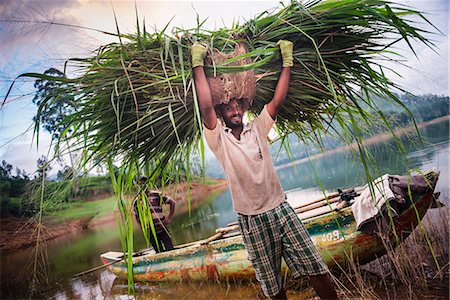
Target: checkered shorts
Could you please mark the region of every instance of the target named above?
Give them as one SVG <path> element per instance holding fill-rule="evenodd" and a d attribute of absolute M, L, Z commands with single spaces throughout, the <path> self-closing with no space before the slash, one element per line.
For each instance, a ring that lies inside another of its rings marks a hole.
<path fill-rule="evenodd" d="M 298 277 L 302 275 L 319 275 L 329 272 L 327 267 L 320 256 L 308 233 L 293 209 L 286 201 L 275 208 L 267 212 L 257 215 L 248 216 L 239 214 L 238 217 L 239 226 L 242 234 L 245 247 L 248 253 L 248 259 L 251 261 L 256 273 L 257 280 L 259 281 L 266 296 L 271 297 L 277 295 L 282 287 L 281 263 L 283 258 L 294 276 Z"/>

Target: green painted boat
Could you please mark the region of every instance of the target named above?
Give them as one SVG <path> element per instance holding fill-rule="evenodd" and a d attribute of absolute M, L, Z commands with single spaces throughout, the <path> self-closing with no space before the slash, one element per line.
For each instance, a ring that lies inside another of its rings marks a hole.
<path fill-rule="evenodd" d="M 152 250 L 136 253 L 133 257 L 133 275 L 135 281 L 157 282 L 162 281 L 248 279 L 254 278 L 254 271 L 249 260 L 236 224 L 230 224 L 228 228 L 218 229 L 213 237 L 205 240 L 178 246 L 174 250 L 157 254 Z M 357 230 L 356 223 L 350 206 L 339 209 L 335 208 L 338 203 L 339 197 L 336 193 L 323 198 L 301 206 L 295 209 L 298 213 L 325 262 L 332 269 L 350 259 L 357 260 L 361 263 L 369 262 L 387 252 L 380 237 L 375 234 L 368 234 Z M 396 239 L 392 233 L 389 242 L 394 247 L 411 233 L 418 224 L 436 198 L 434 190 L 439 174 L 433 171 L 425 174 L 432 188 L 423 194 L 416 193 L 412 194 L 413 201 L 393 220 Z M 122 252 L 107 252 L 100 256 L 103 264 L 119 278 L 127 279 L 127 265 Z M 287 268 L 284 262 L 282 268 Z M 305 217 L 306 212 L 310 214 Z"/>

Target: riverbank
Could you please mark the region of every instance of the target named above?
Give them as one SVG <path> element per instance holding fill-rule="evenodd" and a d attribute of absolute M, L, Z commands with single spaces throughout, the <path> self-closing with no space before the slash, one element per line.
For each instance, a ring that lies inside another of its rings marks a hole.
<path fill-rule="evenodd" d="M 96 213 L 93 215 L 85 215 L 80 212 L 78 217 L 76 211 L 78 208 L 69 209 L 67 213 L 61 212 L 54 216 L 44 216 L 41 223 L 34 218 L 1 217 L 0 222 L 0 252 L 7 253 L 15 250 L 32 246 L 39 242 L 43 242 L 83 230 L 90 228 L 107 225 L 116 220 L 113 209 L 115 202 L 114 196 L 105 198 L 89 199 L 89 205 L 95 205 L 97 201 L 99 206 L 104 206 L 101 212 Z M 200 205 L 213 194 L 223 192 L 228 186 L 224 179 L 206 179 L 209 181 L 202 183 L 196 182 L 192 182 L 190 188 L 190 208 L 192 209 Z M 176 209 L 176 214 L 182 214 L 188 212 L 187 184 L 183 182 L 166 187 L 165 193 L 177 202 Z"/>

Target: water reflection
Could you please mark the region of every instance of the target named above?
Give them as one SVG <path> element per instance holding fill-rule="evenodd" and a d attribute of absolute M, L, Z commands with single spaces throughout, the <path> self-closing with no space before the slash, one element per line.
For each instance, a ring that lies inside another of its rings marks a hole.
<path fill-rule="evenodd" d="M 438 124 L 428 126 L 421 130 L 424 143 L 420 143 L 414 136 L 404 136 L 400 138 L 404 146 L 405 156 L 400 155 L 395 140 L 390 139 L 367 146 L 367 150 L 373 165 L 369 165 L 372 175 L 380 176 L 386 173 L 395 174 L 405 174 L 408 170 L 416 168 L 424 171 L 432 167 L 439 167 L 443 173 L 440 178 L 448 178 L 449 122 L 443 122 Z M 279 166 L 278 175 L 284 189 L 288 190 L 299 187 L 312 188 L 320 186 L 328 190 L 333 190 L 365 184 L 367 180 L 364 167 L 357 153 L 353 151 L 341 151 L 315 159 L 312 157 L 310 161 L 304 161 L 289 167 Z"/>
<path fill-rule="evenodd" d="M 230 190 L 226 190 L 225 192 L 191 212 L 191 216 L 187 213 L 183 215 L 178 215 L 175 217 L 170 225 L 170 231 L 175 244 L 181 244 L 190 242 L 205 238 L 213 234 L 218 227 L 222 227 L 236 220 L 237 218 L 232 208 Z"/>

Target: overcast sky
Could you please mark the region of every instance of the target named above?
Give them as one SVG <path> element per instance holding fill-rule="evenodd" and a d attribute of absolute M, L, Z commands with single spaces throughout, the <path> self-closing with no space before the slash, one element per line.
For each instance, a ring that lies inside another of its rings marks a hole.
<path fill-rule="evenodd" d="M 19 74 L 27 72 L 43 72 L 52 66 L 63 70 L 64 62 L 69 58 L 85 56 L 101 45 L 116 40 L 112 37 L 93 31 L 80 28 L 57 25 L 51 25 L 47 23 L 58 23 L 89 27 L 110 32 L 116 32 L 112 8 L 116 13 L 121 32 L 135 32 L 135 1 L 46 0 L 1 0 L 0 7 L 0 98 L 2 103 L 10 84 Z M 396 67 L 396 71 L 402 74 L 403 78 L 387 75 L 406 89 L 417 94 L 431 93 L 449 95 L 449 75 L 448 45 L 449 7 L 448 0 L 410 0 L 408 1 L 396 1 L 428 13 L 428 17 L 446 36 L 434 36 L 436 52 L 420 44 L 415 45 L 419 60 L 409 53 L 405 52 L 406 67 Z M 170 27 L 178 26 L 185 28 L 195 27 L 197 12 L 201 19 L 208 18 L 204 28 L 213 29 L 230 25 L 235 20 L 242 22 L 253 17 L 263 11 L 275 9 L 280 1 L 202 1 L 198 2 L 178 1 L 170 2 L 136 1 L 140 21 L 145 18 L 147 29 L 152 28 L 161 29 L 173 18 Z M 31 101 L 34 89 L 32 79 L 20 79 L 13 87 L 6 103 L 0 113 L 0 160 L 4 160 L 31 173 L 35 170 L 37 157 L 47 153 L 50 139 L 49 134 L 41 131 L 38 148 L 32 142 L 32 125 L 32 119 L 36 112 L 36 107 Z"/>

